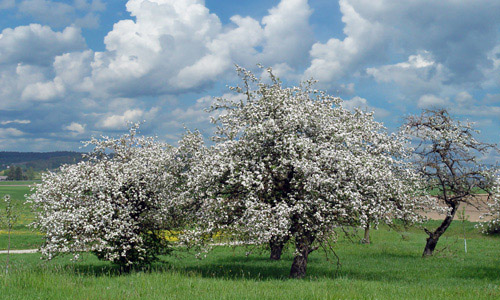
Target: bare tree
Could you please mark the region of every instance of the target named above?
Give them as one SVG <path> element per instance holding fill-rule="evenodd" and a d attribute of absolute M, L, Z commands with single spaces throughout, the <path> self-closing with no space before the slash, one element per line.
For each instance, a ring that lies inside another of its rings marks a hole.
<path fill-rule="evenodd" d="M 442 109 L 424 110 L 420 116 L 410 116 L 407 120 L 405 132 L 418 142 L 415 152 L 415 159 L 423 175 L 427 178 L 430 190 L 437 191 L 438 202 L 447 206 L 447 215 L 439 227 L 433 231 L 424 229 L 429 236 L 423 253 L 424 257 L 432 255 L 439 239 L 450 225 L 461 203 L 466 203 L 472 206 L 476 205 L 479 193 L 487 193 L 490 197 L 493 191 L 496 168 L 484 164 L 479 159 L 491 150 L 497 150 L 496 145 L 480 142 L 473 136 L 480 131 L 474 130 L 471 123 L 462 123 L 453 119 L 446 110 Z"/>

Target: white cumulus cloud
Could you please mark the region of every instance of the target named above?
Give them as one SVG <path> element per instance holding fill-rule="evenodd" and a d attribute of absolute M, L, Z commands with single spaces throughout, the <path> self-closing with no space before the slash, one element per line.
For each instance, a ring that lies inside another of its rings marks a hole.
<path fill-rule="evenodd" d="M 17 137 L 24 135 L 24 132 L 21 131 L 15 128 L 0 128 L 0 138 Z"/>
<path fill-rule="evenodd" d="M 382 108 L 372 107 L 374 106 L 369 105 L 367 99 L 357 96 L 356 96 L 348 100 L 345 100 L 342 102 L 342 106 L 347 109 L 352 110 L 356 108 L 366 111 L 371 112 L 373 112 L 375 117 L 378 118 L 384 118 L 390 115 L 390 112 Z"/>
<path fill-rule="evenodd" d="M 343 15 L 342 20 L 345 24 L 344 31 L 346 37 L 342 40 L 336 38 L 332 38 L 325 43 L 315 43 L 310 51 L 311 63 L 309 67 L 305 72 L 305 78 L 313 77 L 324 84 L 335 81 L 359 71 L 361 66 L 379 57 L 385 53 L 387 46 L 388 33 L 384 26 L 377 20 L 369 19 L 362 15 L 350 1 L 346 0 L 339 0 L 340 8 Z"/>
<path fill-rule="evenodd" d="M 138 122 L 147 121 L 153 119 L 159 111 L 159 107 L 155 107 L 148 111 L 145 111 L 141 109 L 129 109 L 125 111 L 121 114 L 110 114 L 106 116 L 100 121 L 96 124 L 98 128 L 110 130 L 115 130 L 126 129 L 128 122 Z"/>
<path fill-rule="evenodd" d="M 48 101 L 63 96 L 65 89 L 64 85 L 62 81 L 58 76 L 53 81 L 45 82 L 37 82 L 26 86 L 22 92 L 21 97 L 22 100 L 39 101 Z"/>
<path fill-rule="evenodd" d="M 9 28 L 4 29 L 0 35 L 0 64 L 6 64 L 21 63 L 33 65 L 42 65 L 46 66 L 51 64 L 54 56 L 73 51 L 83 50 L 86 46 L 85 41 L 81 35 L 81 31 L 73 27 L 68 27 L 60 32 L 53 31 L 49 26 L 44 26 L 37 24 L 31 24 L 27 26 L 20 26 L 13 29 Z"/>
<path fill-rule="evenodd" d="M 380 67 L 367 68 L 366 73 L 374 78 L 378 82 L 391 83 L 395 83 L 407 97 L 414 98 L 424 94 L 434 93 L 438 93 L 442 90 L 446 82 L 450 77 L 450 72 L 444 65 L 435 61 L 431 53 L 427 51 L 422 51 L 421 53 L 410 55 L 407 61 L 389 65 L 385 65 Z"/>
<path fill-rule="evenodd" d="M 85 132 L 85 128 L 86 126 L 84 123 L 83 125 L 76 122 L 72 122 L 72 123 L 66 126 L 63 126 L 63 129 L 73 132 L 77 134 L 81 134 Z"/>
<path fill-rule="evenodd" d="M 262 19 L 262 25 L 256 19 L 236 15 L 231 18 L 231 24 L 223 26 L 218 17 L 209 11 L 202 0 L 130 0 L 127 4 L 127 9 L 136 20 L 122 20 L 115 24 L 112 31 L 105 38 L 106 51 L 96 53 L 92 66 L 92 74 L 90 78 L 95 87 L 104 87 L 105 92 L 117 96 L 152 95 L 190 91 L 202 88 L 213 83 L 232 70 L 235 63 L 252 67 L 259 62 L 270 65 L 286 63 L 294 68 L 307 62 L 307 53 L 312 43 L 312 31 L 308 23 L 311 12 L 306 0 L 283 0 L 275 7 L 269 10 L 269 14 Z"/>
<path fill-rule="evenodd" d="M 442 98 L 432 94 L 427 94 L 422 96 L 418 99 L 417 106 L 420 108 L 447 108 L 450 104 L 449 99 L 445 98 Z"/>

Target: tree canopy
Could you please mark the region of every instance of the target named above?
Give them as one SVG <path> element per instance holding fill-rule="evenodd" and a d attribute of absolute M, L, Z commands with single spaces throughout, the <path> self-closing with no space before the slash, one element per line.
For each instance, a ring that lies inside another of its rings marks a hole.
<path fill-rule="evenodd" d="M 127 269 L 131 267 L 146 264 L 155 259 L 157 255 L 168 251 L 168 243 L 164 236 L 164 230 L 182 227 L 183 212 L 176 200 L 182 193 L 181 189 L 184 178 L 182 174 L 187 167 L 189 151 L 186 147 L 193 136 L 186 137 L 179 148 L 158 142 L 156 139 L 137 135 L 138 125 L 133 125 L 129 133 L 117 138 L 104 137 L 100 139 L 93 139 L 87 143 L 94 146 L 94 150 L 87 156 L 86 160 L 74 165 L 65 165 L 56 172 L 49 172 L 43 175 L 42 182 L 33 188 L 34 192 L 30 197 L 37 215 L 35 226 L 46 235 L 45 242 L 41 249 L 43 255 L 49 259 L 61 253 L 72 253 L 77 257 L 80 251 L 90 251 L 96 254 L 99 258 L 113 262 Z"/>
<path fill-rule="evenodd" d="M 422 187 L 418 178 L 402 160 L 406 155 L 405 139 L 399 135 L 389 135 L 380 123 L 374 122 L 372 114 L 358 110 L 351 112 L 342 107 L 342 100 L 312 88 L 314 81 L 307 81 L 297 87 L 285 88 L 268 68 L 268 79 L 259 79 L 243 68 L 236 69 L 243 80 L 243 87 L 230 88 L 240 96 L 227 99 L 217 98 L 210 110 L 219 114 L 212 121 L 219 126 L 213 139 L 216 143 L 203 154 L 193 166 L 190 183 L 197 206 L 196 229 L 186 233 L 192 241 L 203 242 L 223 232 L 231 236 L 224 241 L 229 242 L 231 238 L 246 243 L 261 243 L 282 244 L 292 239 L 295 244 L 296 254 L 290 273 L 291 278 L 305 276 L 308 255 L 320 245 L 331 239 L 336 227 L 362 224 L 383 219 L 389 222 L 395 217 L 403 217 L 412 221 L 419 216 L 414 212 L 422 203 L 417 191 Z"/>

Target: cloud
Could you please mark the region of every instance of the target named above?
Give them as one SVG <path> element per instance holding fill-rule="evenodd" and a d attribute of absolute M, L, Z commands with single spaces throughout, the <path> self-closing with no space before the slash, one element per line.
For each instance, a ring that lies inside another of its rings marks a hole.
<path fill-rule="evenodd" d="M 286 64 L 293 68 L 305 64 L 307 60 L 307 53 L 312 43 L 312 31 L 307 21 L 311 12 L 306 0 L 283 0 L 275 7 L 269 10 L 269 14 L 262 19 L 262 25 L 256 19 L 236 15 L 230 18 L 231 24 L 223 26 L 217 16 L 209 12 L 203 1 L 193 0 L 150 0 L 130 0 L 127 4 L 127 9 L 136 20 L 122 20 L 115 24 L 112 31 L 105 38 L 106 51 L 95 53 L 90 81 L 104 87 L 103 92 L 115 96 L 159 95 L 169 93 L 180 93 L 199 90 L 208 87 L 218 79 L 232 71 L 234 63 L 246 66 L 254 66 L 259 62 L 267 65 Z"/>
<path fill-rule="evenodd" d="M 75 0 L 72 5 L 62 2 L 46 0 L 24 0 L 19 5 L 18 10 L 20 14 L 28 15 L 37 21 L 55 27 L 62 27 L 70 25 L 74 25 L 78 27 L 87 28 L 96 28 L 99 23 L 99 15 L 95 13 L 105 10 L 105 4 L 99 0 L 90 2 L 83 0 Z"/>
<path fill-rule="evenodd" d="M 83 50 L 87 47 L 79 29 L 72 27 L 68 27 L 60 32 L 53 31 L 50 27 L 37 24 L 31 24 L 27 26 L 20 26 L 13 29 L 8 28 L 4 29 L 0 35 L 0 64 L 24 64 L 44 66 L 48 66 L 52 63 L 55 56 L 60 55 L 67 52 Z"/>
<path fill-rule="evenodd" d="M 83 134 L 85 131 L 86 124 L 82 124 L 84 125 L 74 122 L 73 121 L 70 125 L 64 126 L 63 127 L 64 130 L 68 130 L 73 132 L 74 133 L 79 134 Z"/>
<path fill-rule="evenodd" d="M 432 94 L 427 94 L 420 97 L 417 102 L 417 106 L 422 109 L 427 109 L 442 108 L 446 109 L 451 113 L 458 116 L 469 116 L 474 118 L 476 123 L 486 126 L 494 127 L 494 119 L 500 122 L 500 106 L 491 105 L 499 102 L 491 102 L 492 99 L 495 99 L 495 95 L 488 94 L 480 100 L 477 99 L 467 91 L 463 91 L 458 93 L 457 93 L 452 97 L 442 97 Z"/>
<path fill-rule="evenodd" d="M 450 72 L 444 65 L 435 61 L 431 53 L 427 51 L 422 51 L 421 53 L 410 55 L 407 61 L 394 64 L 371 68 L 366 68 L 366 73 L 378 82 L 389 83 L 395 83 L 408 98 L 415 98 L 423 94 L 434 93 L 439 93 L 447 81 L 450 77 Z"/>
<path fill-rule="evenodd" d="M 62 81 L 59 77 L 55 77 L 54 81 L 42 82 L 38 82 L 31 84 L 27 85 L 22 92 L 21 97 L 22 100 L 35 101 L 49 101 L 60 97 L 64 95 L 65 89 Z"/>
<path fill-rule="evenodd" d="M 495 99 L 495 95 L 491 95 L 487 94 L 481 101 L 476 100 L 471 94 L 465 91 L 463 91 L 455 95 L 452 105 L 450 105 L 450 111 L 451 111 L 457 114 L 485 118 L 495 118 L 500 121 L 500 106 L 496 106 L 492 104 L 499 103 Z M 487 120 L 482 119 L 483 122 Z"/>
<path fill-rule="evenodd" d="M 24 0 L 19 5 L 19 12 L 23 14 L 28 14 L 36 20 L 56 27 L 67 25 L 71 23 L 71 17 L 74 13 L 74 7 L 68 4 L 59 2 L 44 0 Z"/>
<path fill-rule="evenodd" d="M 360 96 L 355 96 L 349 100 L 345 100 L 342 102 L 342 106 L 347 109 L 352 111 L 356 108 L 367 111 L 372 112 L 374 112 L 374 116 L 377 118 L 384 118 L 390 115 L 390 112 L 382 108 L 380 108 L 374 107 L 369 105 L 367 99 L 359 97 Z"/>
<path fill-rule="evenodd" d="M 190 121 L 191 123 L 202 124 L 206 125 L 210 122 L 210 118 L 218 115 L 223 112 L 219 111 L 221 110 L 210 113 L 206 112 L 210 107 L 214 101 L 215 97 L 209 96 L 203 96 L 205 97 L 198 98 L 194 104 L 186 108 L 177 108 L 171 111 L 171 119 L 181 122 L 182 121 Z M 245 96 L 241 94 L 225 93 L 220 98 L 229 100 L 233 101 L 237 101 L 244 100 Z"/>
<path fill-rule="evenodd" d="M 429 94 L 427 94 L 420 97 L 417 102 L 417 106 L 420 108 L 445 108 L 449 106 L 450 104 L 449 99 L 447 99 L 441 98 L 435 95 Z"/>
<path fill-rule="evenodd" d="M 54 59 L 53 68 L 55 72 L 55 78 L 60 78 L 66 87 L 74 91 L 81 92 L 85 92 L 90 90 L 92 86 L 87 77 L 91 75 L 92 70 L 91 65 L 94 53 L 92 50 L 87 50 L 82 52 L 71 52 L 56 56 Z"/>
<path fill-rule="evenodd" d="M 74 26 L 82 28 L 88 28 L 95 29 L 99 27 L 100 19 L 100 18 L 97 14 L 93 13 L 89 13 L 80 18 L 75 19 L 74 24 L 73 22 Z"/>
<path fill-rule="evenodd" d="M 258 21 L 248 17 L 233 16 L 231 20 L 237 27 L 219 34 L 207 44 L 208 53 L 192 64 L 182 68 L 176 77 L 171 83 L 183 88 L 194 88 L 214 81 L 214 78 L 231 70 L 234 62 L 256 65 L 258 52 L 255 48 L 262 43 L 263 37 L 263 31 Z"/>
<path fill-rule="evenodd" d="M 80 10 L 87 10 L 95 12 L 96 11 L 103 11 L 107 8 L 106 7 L 105 3 L 100 0 L 94 0 L 90 1 L 84 0 L 75 0 L 74 3 L 75 7 Z"/>
<path fill-rule="evenodd" d="M 136 20 L 122 20 L 114 24 L 113 30 L 108 33 L 104 40 L 106 52 L 96 52 L 92 66 L 92 83 L 104 88 L 105 92 L 119 96 L 150 95 L 155 95 L 184 89 L 172 84 L 172 82 L 179 83 L 177 75 L 182 68 L 193 64 L 207 51 L 207 42 L 211 41 L 220 31 L 221 25 L 217 16 L 209 13 L 208 9 L 199 1 L 176 1 L 172 0 L 160 1 L 131 0 L 126 4 L 127 9 Z"/>
<path fill-rule="evenodd" d="M 340 0 L 340 8 L 343 15 L 342 20 L 345 24 L 344 31 L 345 39 L 332 38 L 326 43 L 315 43 L 310 53 L 312 61 L 306 72 L 307 77 L 312 76 L 322 81 L 334 81 L 358 73 L 362 75 L 365 68 L 371 65 L 390 61 L 391 57 L 390 53 L 409 56 L 419 51 L 427 51 L 433 55 L 436 63 L 444 66 L 449 72 L 448 83 L 476 83 L 484 80 L 483 69 L 488 69 L 492 64 L 486 55 L 497 45 L 500 7 L 500 2 L 483 1 L 459 2 L 451 0 L 441 1 L 426 0 L 405 2 L 384 0 L 380 1 L 362 0 Z"/>
<path fill-rule="evenodd" d="M 21 96 L 23 91 L 27 86 L 34 85 L 38 83 L 46 81 L 46 68 L 38 66 L 24 65 L 20 64 L 16 66 L 4 66 L 4 68 L 0 69 L 0 109 L 5 109 L 10 110 L 14 109 L 18 110 L 28 108 L 31 104 L 31 102 Z M 37 100 L 33 99 L 28 99 L 31 100 Z"/>
<path fill-rule="evenodd" d="M 79 27 L 97 26 L 106 2 L 99 0 L 54 1 L 50 0 L 20 0 L 16 16 L 46 23 L 4 29 L 0 34 L 0 110 L 7 115 L 2 120 L 32 120 L 21 127 L 27 136 L 39 136 L 41 145 L 49 145 L 64 136 L 65 141 L 57 144 L 66 147 L 82 135 L 126 129 L 126 121 L 148 120 L 145 130 L 159 130 L 160 136 L 175 135 L 183 130 L 183 125 L 211 130 L 207 114 L 203 110 L 212 100 L 204 95 L 219 92 L 221 82 L 232 84 L 235 63 L 259 72 L 255 65 L 259 63 L 273 67 L 276 75 L 292 85 L 301 79 L 320 79 L 319 87 L 349 96 L 344 105 L 375 111 L 377 117 L 386 117 L 395 110 L 406 111 L 419 107 L 445 106 L 461 114 L 486 119 L 496 124 L 500 80 L 499 3 L 484 1 L 470 2 L 417 0 L 408 2 L 356 0 L 339 0 L 344 25 L 343 34 L 315 42 L 313 29 L 319 24 L 313 13 L 314 3 L 303 0 L 281 0 L 260 18 L 234 14 L 227 25 L 206 7 L 204 0 L 129 0 L 126 5 L 129 15 L 116 22 L 104 38 L 104 48 L 99 51 L 88 49 Z M 393 105 L 387 110 L 372 106 L 386 99 Z M 13 1 L 0 0 L 0 8 L 12 8 Z M 24 138 L 19 144 L 26 145 L 34 139 Z M 369 99 L 355 97 L 358 93 Z M 91 32 L 83 29 L 86 36 Z"/>
<path fill-rule="evenodd" d="M 29 124 L 32 122 L 29 120 L 22 120 L 14 119 L 16 120 L 12 120 L 4 121 L 0 122 L 1 125 L 5 125 L 13 123 L 22 124 Z"/>
<path fill-rule="evenodd" d="M 172 133 L 167 137 L 173 141 L 177 141 L 184 131 L 184 127 L 192 129 L 198 129 L 201 133 L 207 137 L 213 135 L 215 127 L 211 122 L 211 118 L 215 118 L 225 112 L 220 110 L 209 113 L 205 110 L 209 109 L 215 98 L 211 96 L 203 96 L 205 97 L 198 98 L 194 104 L 185 108 L 176 108 L 169 112 L 165 117 L 170 121 L 159 125 L 166 131 Z M 226 93 L 221 96 L 221 98 L 235 101 L 244 100 L 245 96 L 241 94 Z"/>
<path fill-rule="evenodd" d="M 135 110 L 128 110 L 123 113 L 125 114 L 119 115 L 112 115 L 107 117 L 98 125 L 100 128 L 107 129 L 122 129 L 126 128 L 127 122 L 136 122 L 140 120 L 144 113 L 142 110 L 138 109 L 133 109 Z"/>
<path fill-rule="evenodd" d="M 351 0 L 355 7 L 366 18 L 380 21 L 391 32 L 392 38 L 391 43 L 402 50 L 407 49 L 417 49 L 426 50 L 432 53 L 438 62 L 442 64 L 451 71 L 450 81 L 457 83 L 470 82 L 477 82 L 482 80 L 481 69 L 489 64 L 486 54 L 494 47 L 498 40 L 498 28 L 500 20 L 497 16 L 500 12 L 500 2 L 494 1 L 457 2 L 452 0 L 442 1 L 429 1 L 397 2 L 386 0 L 376 2 L 365 0 Z"/>
<path fill-rule="evenodd" d="M 73 79 L 74 86 L 82 86 L 82 76 L 78 77 L 79 83 L 74 77 L 68 76 L 69 79 L 58 77 L 57 72 L 63 76 L 70 75 L 71 71 L 75 69 L 78 64 L 78 58 L 86 55 L 89 56 L 87 51 L 79 52 L 87 47 L 79 29 L 71 27 L 66 28 L 60 32 L 54 31 L 49 27 L 36 24 L 26 26 L 20 26 L 13 29 L 4 29 L 0 35 L 0 109 L 22 109 L 28 107 L 32 102 L 45 101 L 52 101 L 64 96 L 68 80 Z M 80 53 L 72 56 L 71 60 L 61 67 L 61 61 L 70 53 Z M 90 71 L 90 60 L 86 60 L 87 68 L 80 66 L 88 75 Z"/>
<path fill-rule="evenodd" d="M 132 122 L 136 122 L 145 121 L 153 119 L 159 110 L 159 108 L 155 107 L 149 111 L 145 112 L 144 110 L 138 109 L 129 109 L 121 114 L 114 114 L 105 116 L 101 121 L 96 124 L 98 128 L 109 130 L 117 130 L 126 129 L 128 123 Z"/>
<path fill-rule="evenodd" d="M 0 138 L 18 137 L 24 135 L 24 132 L 14 128 L 0 128 Z"/>
<path fill-rule="evenodd" d="M 361 67 L 370 62 L 383 56 L 387 49 L 388 32 L 380 22 L 382 20 L 371 20 L 365 17 L 357 11 L 357 7 L 347 0 L 340 0 L 340 9 L 343 15 L 342 20 L 345 24 L 344 33 L 346 36 L 343 40 L 332 38 L 325 43 L 315 43 L 310 51 L 311 63 L 304 75 L 308 78 L 312 77 L 325 84 L 329 82 L 334 82 L 360 71 Z"/>
<path fill-rule="evenodd" d="M 270 9 L 269 14 L 262 19 L 264 38 L 264 44 L 260 63 L 269 65 L 285 63 L 289 65 L 293 68 L 307 64 L 307 55 L 313 43 L 313 31 L 309 22 L 309 18 L 312 12 L 306 0 L 288 0 L 286 1 L 281 1 L 277 6 Z"/>
<path fill-rule="evenodd" d="M 497 44 L 487 55 L 488 60 L 490 63 L 489 67 L 482 68 L 484 80 L 480 85 L 484 88 L 495 88 L 500 86 L 500 44 Z"/>
<path fill-rule="evenodd" d="M 489 104 L 500 103 L 500 94 L 488 94 L 484 97 L 483 101 L 485 104 Z"/>

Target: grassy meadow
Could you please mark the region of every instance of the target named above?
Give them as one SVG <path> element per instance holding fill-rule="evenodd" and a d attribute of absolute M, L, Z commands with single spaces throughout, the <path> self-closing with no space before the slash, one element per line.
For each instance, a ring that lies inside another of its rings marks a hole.
<path fill-rule="evenodd" d="M 349 239 L 340 234 L 338 242 L 332 245 L 340 260 L 339 266 L 334 255 L 321 250 L 313 252 L 310 257 L 306 279 L 292 280 L 287 278 L 293 257 L 293 248 L 287 248 L 281 261 L 273 262 L 268 260 L 268 252 L 260 248 L 218 247 L 201 260 L 195 258 L 193 254 L 179 248 L 170 256 L 163 257 L 149 269 L 122 274 L 110 263 L 100 261 L 88 253 L 76 262 L 70 260 L 71 256 L 63 256 L 48 262 L 40 259 L 40 254 L 12 254 L 10 272 L 5 274 L 6 254 L 0 254 L 0 299 L 240 299 L 500 299 L 500 237 L 484 236 L 474 227 L 476 223 L 455 221 L 439 242 L 436 256 L 425 259 L 421 258 L 426 237 L 421 228 L 412 228 L 398 232 L 385 227 L 372 231 L 372 245 L 360 244 L 361 232 Z M 13 248 L 31 248 L 41 243 L 42 237 L 26 227 L 33 217 L 26 208 L 22 208 L 22 217 L 14 233 Z M 21 204 L 23 195 L 30 191 L 26 188 L 0 187 L 0 196 L 7 192 Z M 0 231 L 0 250 L 6 248 L 6 234 Z M 430 220 L 425 226 L 435 228 L 440 223 Z M 467 254 L 464 250 L 464 234 L 467 239 Z"/>
<path fill-rule="evenodd" d="M 18 219 L 13 228 L 13 231 L 11 237 L 11 249 L 26 249 L 37 248 L 42 241 L 42 234 L 35 232 L 29 228 L 29 224 L 34 220 L 34 216 L 29 207 L 30 206 L 25 205 L 25 195 L 30 193 L 30 186 L 12 186 L 11 182 L 10 185 L 4 185 L 0 184 L 0 209 L 2 213 L 6 206 L 3 202 L 3 198 L 5 194 L 9 194 L 16 208 L 18 215 Z M 7 249 L 7 232 L 5 228 L 0 227 L 0 250 Z M 26 184 L 31 184 L 34 182 L 26 182 Z M 15 183 L 20 185 L 23 183 Z"/>

